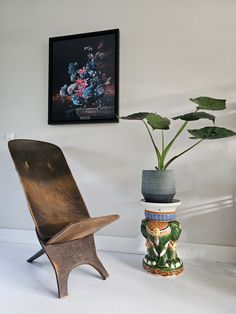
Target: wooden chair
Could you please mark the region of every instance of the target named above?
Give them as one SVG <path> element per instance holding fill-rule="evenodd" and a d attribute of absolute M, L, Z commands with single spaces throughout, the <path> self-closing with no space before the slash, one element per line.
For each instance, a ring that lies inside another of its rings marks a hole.
<path fill-rule="evenodd" d="M 94 233 L 108 224 L 118 219 L 119 215 L 111 215 L 93 218 L 90 218 L 87 208 L 74 179 L 61 149 L 55 145 L 45 142 L 30 140 L 19 139 L 8 142 L 9 149 L 24 189 L 30 212 L 35 224 L 37 236 L 42 248 L 40 251 L 27 260 L 32 262 L 45 253 L 48 257 L 55 271 L 57 282 L 59 299 L 68 295 L 68 291 L 67 287 L 69 274 L 76 266 L 83 264 L 88 264 L 96 269 L 104 280 L 109 276 L 107 272 L 97 256 L 94 241 Z"/>

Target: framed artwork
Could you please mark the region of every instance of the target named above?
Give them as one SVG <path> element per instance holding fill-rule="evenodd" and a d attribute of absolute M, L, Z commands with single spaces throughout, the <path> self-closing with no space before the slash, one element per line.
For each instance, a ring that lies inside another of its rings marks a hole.
<path fill-rule="evenodd" d="M 48 124 L 54 124 L 90 123 L 99 122 L 118 122 L 119 80 L 119 29 L 110 30 L 50 38 L 49 41 L 49 90 L 48 113 Z"/>

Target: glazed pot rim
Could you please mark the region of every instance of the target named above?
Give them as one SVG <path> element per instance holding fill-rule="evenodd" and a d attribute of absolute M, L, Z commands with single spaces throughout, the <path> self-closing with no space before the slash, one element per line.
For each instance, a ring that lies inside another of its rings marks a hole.
<path fill-rule="evenodd" d="M 168 203 L 154 202 L 146 202 L 145 199 L 141 199 L 140 202 L 143 204 L 141 205 L 147 206 L 147 205 L 151 207 L 155 207 L 159 206 L 163 208 L 173 207 L 173 206 L 177 207 L 181 205 L 181 201 L 177 199 L 173 199 L 172 202 Z"/>
<path fill-rule="evenodd" d="M 148 169 L 146 170 L 147 169 L 141 171 L 151 172 L 151 171 L 155 172 L 153 171 L 158 172 L 173 172 L 176 170 L 170 169 L 161 170 L 153 169 Z"/>

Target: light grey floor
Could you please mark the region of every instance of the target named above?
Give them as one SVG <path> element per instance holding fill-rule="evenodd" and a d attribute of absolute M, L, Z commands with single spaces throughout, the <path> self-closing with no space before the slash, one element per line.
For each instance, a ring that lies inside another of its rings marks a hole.
<path fill-rule="evenodd" d="M 56 298 L 56 283 L 53 270 L 45 256 L 41 257 L 33 265 L 24 261 L 36 251 L 38 247 L 31 245 L 0 243 L 0 314 L 80 314 L 121 314 L 125 313 L 129 314 L 160 313 L 166 314 L 173 313 L 186 313 L 190 314 L 201 313 L 236 313 L 236 265 L 232 265 L 188 260 L 184 261 L 185 267 L 185 273 L 179 277 L 171 278 L 156 277 L 143 271 L 141 265 L 142 256 L 136 255 L 106 252 L 99 252 L 98 254 L 111 276 L 105 281 L 101 280 L 98 273 L 89 266 L 80 266 L 71 273 L 69 283 L 69 296 L 61 300 Z"/>

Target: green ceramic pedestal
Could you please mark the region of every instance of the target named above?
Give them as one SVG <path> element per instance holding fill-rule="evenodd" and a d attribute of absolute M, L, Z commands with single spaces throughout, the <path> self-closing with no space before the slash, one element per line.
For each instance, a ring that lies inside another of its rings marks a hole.
<path fill-rule="evenodd" d="M 153 274 L 164 276 L 168 276 L 177 275 L 183 272 L 183 264 L 176 252 L 177 242 L 181 233 L 181 228 L 180 223 L 175 220 L 176 216 L 176 209 L 181 203 L 179 200 L 174 200 L 170 203 L 149 203 L 142 200 L 141 202 L 145 208 L 145 218 L 142 222 L 141 227 L 141 231 L 146 240 L 147 254 L 143 260 L 143 266 L 145 270 Z"/>

